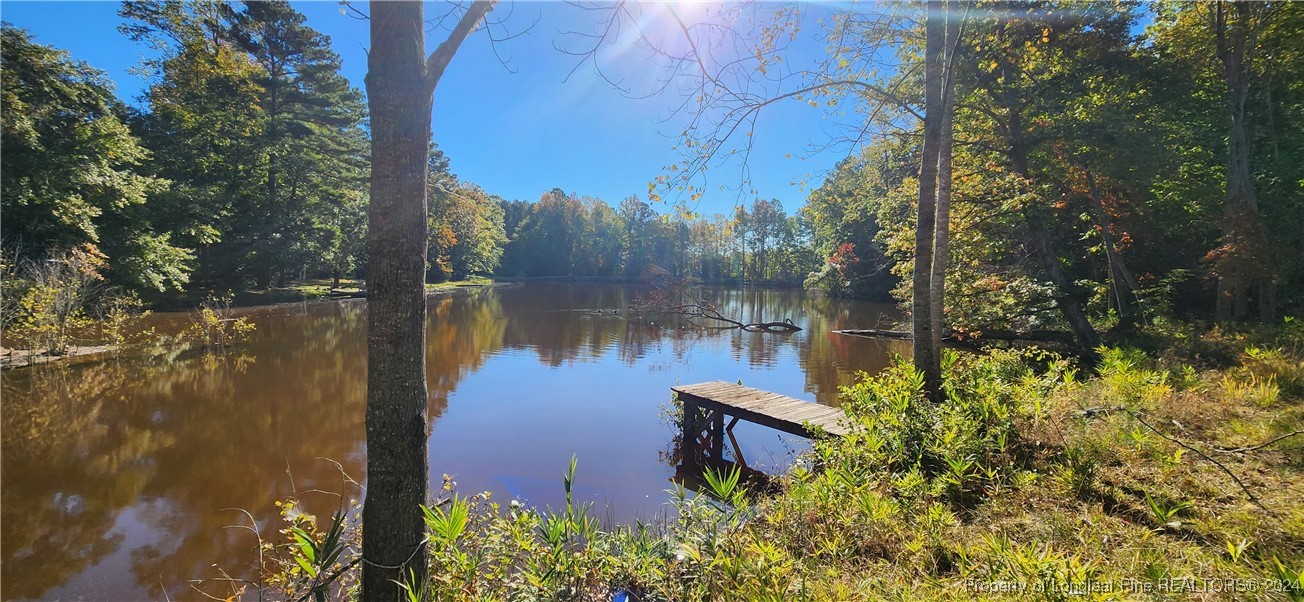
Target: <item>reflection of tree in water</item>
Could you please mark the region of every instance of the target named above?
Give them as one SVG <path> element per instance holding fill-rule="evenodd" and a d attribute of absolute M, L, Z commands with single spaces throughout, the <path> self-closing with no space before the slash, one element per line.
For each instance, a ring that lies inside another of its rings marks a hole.
<path fill-rule="evenodd" d="M 258 336 L 237 355 L 184 354 L 162 361 L 136 360 L 67 367 L 66 377 L 58 370 L 28 371 L 5 378 L 4 596 L 38 596 L 117 548 L 118 542 L 104 539 L 123 509 L 132 508 L 134 519 L 161 541 L 133 551 L 131 560 L 139 584 L 157 598 L 159 583 L 167 583 L 172 595 L 185 592 L 186 580 L 213 575 L 213 562 L 233 570 L 254 560 L 252 536 L 222 529 L 241 518 L 223 508 L 245 508 L 261 518 L 276 517 L 273 501 L 291 493 L 287 467 L 293 471 L 297 488 L 339 490 L 339 476 L 332 465 L 313 459 L 322 455 L 342 462 L 349 473 L 361 476 L 363 466 L 358 434 L 362 432 L 365 367 L 361 344 L 364 306 L 356 304 L 324 304 L 311 319 L 261 321 Z M 42 507 L 55 497 L 80 500 L 84 510 L 72 520 L 96 524 L 70 524 L 69 517 Z M 60 538 L 77 538 L 52 552 L 24 556 L 28 540 L 60 542 Z M 262 536 L 276 538 L 276 523 L 268 520 Z M 34 431 L 38 420 L 58 428 Z M 12 405 L 32 406 L 32 411 L 20 412 Z M 97 553 L 82 560 L 81 549 Z"/>
<path fill-rule="evenodd" d="M 610 348 L 619 346 L 627 331 L 627 322 L 624 315 L 629 302 L 628 289 L 623 287 L 561 284 L 549 284 L 505 291 L 502 297 L 502 305 L 508 322 L 504 337 L 504 345 L 513 349 L 530 349 L 536 352 L 541 362 L 554 367 L 570 362 L 594 360 L 601 357 Z"/>
<path fill-rule="evenodd" d="M 166 583 L 170 597 L 186 596 L 188 580 L 215 576 L 214 562 L 236 575 L 256 559 L 251 534 L 223 528 L 243 521 L 241 515 L 224 509 L 244 508 L 260 519 L 263 538 L 278 541 L 275 501 L 293 493 L 287 467 L 298 490 L 340 491 L 340 473 L 320 456 L 339 461 L 350 476 L 361 480 L 364 476 L 365 302 L 334 302 L 257 309 L 258 331 L 233 355 L 178 353 L 171 356 L 19 370 L 6 373 L 3 379 L 3 583 L 0 598 L 38 597 L 120 550 L 125 540 L 147 542 L 129 557 L 141 591 L 111 592 L 119 597 L 162 597 L 159 583 Z M 628 367 L 655 357 L 679 363 L 691 352 L 725 353 L 752 366 L 771 367 L 791 353 L 805 373 L 806 389 L 828 404 L 856 370 L 881 368 L 894 344 L 830 334 L 829 329 L 876 327 L 878 307 L 784 291 L 720 289 L 709 292 L 727 310 L 754 321 L 789 317 L 808 330 L 791 336 L 691 328 L 673 319 L 628 316 L 632 288 L 602 285 L 533 285 L 432 298 L 427 333 L 431 423 L 440 417 L 459 382 L 502 349 L 529 350 L 548 367 L 610 358 Z M 336 506 L 333 497 L 308 497 L 307 510 L 324 517 Z"/>
<path fill-rule="evenodd" d="M 838 387 L 853 384 L 857 370 L 874 374 L 887 367 L 895 355 L 909 356 L 910 350 L 909 341 L 878 340 L 835 334 L 834 330 L 878 327 L 900 315 L 894 306 L 811 295 L 806 298 L 807 316 L 809 327 L 802 340 L 798 355 L 806 382 L 806 389 L 815 394 L 823 403 L 835 403 Z"/>
<path fill-rule="evenodd" d="M 36 598 L 112 552 L 124 537 L 120 534 L 109 536 L 117 510 L 132 501 L 153 470 L 144 464 L 124 465 L 122 459 L 148 452 L 162 440 L 147 432 L 110 430 L 104 418 L 105 408 L 123 399 L 124 372 L 116 362 L 98 364 L 99 370 L 87 370 L 77 366 L 50 365 L 9 372 L 2 378 L 4 495 L 0 507 L 3 547 L 3 598 Z"/>
<path fill-rule="evenodd" d="M 826 403 L 835 403 L 838 386 L 851 384 L 856 370 L 875 372 L 885 367 L 894 353 L 908 353 L 908 346 L 898 341 L 876 341 L 831 334 L 832 330 L 875 326 L 896 313 L 894 307 L 804 294 L 801 290 L 774 290 L 705 287 L 700 294 L 717 304 L 724 314 L 748 323 L 790 319 L 806 329 L 801 333 L 779 334 L 716 329 L 692 324 L 680 315 L 629 315 L 628 307 L 636 292 L 630 287 L 575 284 L 548 284 L 504 291 L 499 297 L 507 325 L 502 340 L 507 348 L 535 350 L 541 362 L 553 367 L 572 362 L 597 360 L 614 347 L 619 361 L 631 366 L 668 343 L 671 356 L 680 361 L 700 341 L 723 343 L 731 356 L 754 367 L 775 367 L 786 349 L 791 350 L 806 375 L 806 389 Z"/>
<path fill-rule="evenodd" d="M 492 353 L 502 348 L 508 320 L 496 290 L 488 289 L 461 296 L 446 295 L 434 298 L 428 307 L 426 367 L 429 399 L 429 427 L 433 428 L 436 420 L 447 408 L 448 398 L 462 378 L 479 369 Z"/>

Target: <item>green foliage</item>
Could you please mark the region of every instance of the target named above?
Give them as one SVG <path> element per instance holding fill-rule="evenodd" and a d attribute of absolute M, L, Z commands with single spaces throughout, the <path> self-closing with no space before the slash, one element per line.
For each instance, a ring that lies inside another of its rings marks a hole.
<path fill-rule="evenodd" d="M 309 272 L 340 277 L 355 268 L 362 249 L 366 193 L 367 141 L 362 127 L 363 97 L 339 73 L 339 57 L 330 50 L 328 38 L 304 25 L 304 17 L 285 2 L 254 2 L 239 6 L 220 3 L 172 3 L 148 0 L 123 4 L 124 34 L 163 50 L 161 58 L 146 62 L 157 78 L 146 94 L 151 109 L 138 123 L 146 145 L 156 152 L 155 171 L 175 183 L 171 191 L 158 197 L 159 210 L 149 219 L 181 243 L 201 250 L 200 280 L 242 286 L 251 283 L 261 287 Z"/>
<path fill-rule="evenodd" d="M 467 524 L 469 509 L 469 503 L 455 495 L 448 500 L 448 510 L 444 509 L 443 505 L 437 505 L 433 508 L 422 506 L 425 523 L 430 530 L 435 542 L 440 545 L 450 545 L 454 543 L 464 530 Z"/>
<path fill-rule="evenodd" d="M 1098 460 L 1096 456 L 1096 450 L 1086 445 L 1073 445 L 1065 448 L 1063 461 L 1056 475 L 1067 493 L 1079 499 L 1089 499 L 1096 491 L 1098 477 Z"/>
<path fill-rule="evenodd" d="M 1173 447 L 1146 429 L 1147 449 L 1138 451 L 1117 435 L 1135 423 L 1120 413 L 1082 413 L 1082 407 L 1114 407 L 1138 398 L 1137 386 L 1160 386 L 1147 359 L 1134 351 L 1104 349 L 1114 376 L 1079 381 L 1068 363 L 1050 354 L 1009 351 L 946 358 L 947 399 L 932 405 L 919 398 L 919 377 L 905 361 L 845 389 L 844 404 L 856 419 L 852 435 L 816 443 L 810 456 L 787 471 L 773 496 L 744 492 L 739 470 L 707 469 L 700 493 L 678 484 L 669 493 L 670 511 L 655 523 L 599 526 L 588 506 L 573 499 L 578 464 L 573 458 L 562 478 L 566 504 L 557 509 L 532 509 L 514 500 L 499 506 L 488 493 L 458 496 L 451 478 L 444 476 L 445 501 L 422 510 L 431 533 L 429 582 L 404 584 L 410 600 L 522 599 L 608 600 L 619 591 L 644 600 L 850 600 L 869 592 L 887 599 L 968 599 L 985 594 L 971 588 L 998 582 L 1027 584 L 1023 595 L 1049 600 L 1111 599 L 1089 584 L 1157 586 L 1158 580 L 1191 575 L 1243 579 L 1276 579 L 1295 596 L 1304 516 L 1295 503 L 1301 487 L 1293 460 L 1272 455 L 1224 455 L 1220 460 L 1261 480 L 1253 486 L 1274 515 L 1248 504 L 1215 468 L 1188 457 L 1172 463 Z M 1220 410 L 1280 429 L 1298 428 L 1300 416 L 1281 407 L 1231 406 L 1182 390 L 1150 395 L 1146 412 L 1195 426 L 1194 417 Z M 310 567 L 328 550 L 329 535 L 304 526 L 283 549 L 299 558 L 281 566 L 298 597 L 311 591 Z M 1182 435 L 1205 449 L 1219 446 L 1211 429 Z M 1198 375 L 1203 382 L 1217 380 L 1217 373 Z"/>
<path fill-rule="evenodd" d="M 1281 394 L 1295 399 L 1304 398 L 1304 363 L 1300 362 L 1283 348 L 1268 348 L 1251 345 L 1246 347 L 1241 361 L 1242 371 L 1253 384 L 1265 387 L 1276 387 Z"/>
<path fill-rule="evenodd" d="M 1234 543 L 1229 539 L 1226 543 L 1226 547 L 1230 560 L 1234 563 L 1239 562 L 1244 553 L 1250 546 L 1252 542 L 1245 539 L 1240 539 Z"/>
<path fill-rule="evenodd" d="M 143 217 L 155 208 L 150 197 L 167 189 L 169 181 L 142 173 L 152 156 L 127 126 L 127 109 L 114 97 L 112 86 L 104 73 L 72 59 L 65 52 L 35 43 L 26 32 L 5 23 L 2 30 L 3 116 L 0 167 L 4 219 L 0 239 L 21 250 L 23 259 L 49 258 L 76 247 L 106 255 L 110 262 L 109 276 L 129 285 L 147 285 L 157 289 L 178 288 L 187 282 L 192 258 L 188 250 L 173 245 L 166 233 L 159 235 Z"/>
<path fill-rule="evenodd" d="M 809 289 L 819 290 L 832 295 L 880 299 L 887 299 L 897 280 L 890 271 L 891 265 L 880 240 L 879 212 L 889 191 L 897 187 L 914 169 L 909 149 L 896 140 L 870 145 L 859 158 L 843 160 L 821 186 L 811 192 L 801 213 L 812 225 L 815 250 L 825 259 L 824 265 L 810 276 L 805 285 Z"/>
<path fill-rule="evenodd" d="M 429 266 L 427 281 L 440 282 L 450 279 L 464 279 L 472 275 L 485 275 L 493 273 L 499 266 L 507 239 L 504 227 L 504 212 L 498 201 L 476 186 L 460 182 L 457 177 L 448 171 L 448 161 L 440 150 L 433 145 L 429 162 L 428 191 L 428 226 L 430 234 L 427 257 Z"/>
<path fill-rule="evenodd" d="M 737 488 L 741 472 L 741 468 L 735 466 L 727 472 L 721 472 L 714 468 L 708 467 L 703 474 L 705 481 L 710 489 L 711 494 L 720 500 L 730 500 Z"/>
<path fill-rule="evenodd" d="M 1192 507 L 1191 502 L 1181 501 L 1174 501 L 1170 502 L 1158 501 L 1152 498 L 1149 492 L 1145 492 L 1145 499 L 1150 510 L 1157 523 L 1160 528 L 1175 529 L 1181 527 L 1181 522 L 1175 519 L 1178 514 Z"/>
<path fill-rule="evenodd" d="M 1102 348 L 1097 349 L 1101 359 L 1097 370 L 1100 376 L 1098 383 L 1108 399 L 1131 409 L 1136 409 L 1152 406 L 1172 390 L 1167 381 L 1168 373 L 1147 367 L 1150 361 L 1140 350 L 1125 348 Z"/>
<path fill-rule="evenodd" d="M 269 566 L 268 585 L 300 600 L 311 598 L 318 602 L 336 598 L 333 593 L 343 592 L 349 579 L 348 570 L 357 565 L 355 560 L 345 566 L 341 558 L 358 544 L 356 530 L 349 520 L 343 503 L 334 513 L 328 526 L 323 530 L 314 515 L 304 511 L 298 498 L 276 502 L 285 525 L 279 532 L 285 537 L 285 543 L 279 546 L 267 541 L 259 543 L 262 558 Z"/>
<path fill-rule="evenodd" d="M 1283 564 L 1278 558 L 1273 557 L 1273 575 L 1277 579 L 1285 586 L 1286 593 L 1295 601 L 1304 600 L 1304 569 L 1292 569 Z"/>
<path fill-rule="evenodd" d="M 552 276 L 648 278 L 663 275 L 694 278 L 711 282 L 745 278 L 752 282 L 792 285 L 800 282 L 819 264 L 811 245 L 808 225 L 802 216 L 788 217 L 777 200 L 758 201 L 751 212 L 740 206 L 731 219 L 719 214 L 708 218 L 680 212 L 662 215 L 636 197 L 628 197 L 615 209 L 600 199 L 579 197 L 554 188 L 534 203 L 499 201 L 504 211 L 505 230 L 510 240 L 503 253 L 500 274 L 510 276 Z"/>
<path fill-rule="evenodd" d="M 21 294 L 7 321 L 6 335 L 16 338 L 30 348 L 52 355 L 60 355 L 68 351 L 76 335 L 90 325 L 91 321 L 87 313 L 89 303 L 102 278 L 99 271 L 103 265 L 103 260 L 92 245 L 40 260 L 26 260 L 14 275 L 22 283 Z"/>
<path fill-rule="evenodd" d="M 1226 243 L 1219 238 L 1232 218 L 1227 212 L 1227 85 L 1210 24 L 1211 5 L 1172 3 L 1159 5 L 1144 38 L 1131 34 L 1143 11 L 1133 4 L 1016 2 L 990 14 L 969 15 L 955 68 L 957 102 L 955 155 L 946 300 L 947 320 L 955 331 L 1066 329 L 1061 300 L 1071 297 L 1084 307 L 1096 328 L 1127 330 L 1133 323 L 1163 316 L 1209 315 L 1213 308 L 1212 286 Z M 917 65 L 922 53 L 915 21 L 898 22 L 865 8 L 839 10 L 823 23 L 831 55 L 808 73 L 812 104 L 828 101 L 827 116 L 856 131 L 875 132 L 809 198 L 805 211 L 815 227 L 817 247 L 831 262 L 813 275 L 808 285 L 844 295 L 869 274 L 909 275 L 912 263 L 918 141 L 917 100 L 923 80 L 915 70 L 883 70 L 883 56 L 895 52 L 902 65 Z M 1290 312 L 1301 283 L 1301 160 L 1298 112 L 1301 87 L 1299 28 L 1304 22 L 1304 8 L 1291 4 L 1271 7 L 1254 44 L 1247 118 L 1251 132 L 1251 167 L 1267 237 L 1279 252 L 1254 254 L 1243 267 L 1246 273 L 1273 273 L 1277 289 L 1255 293 L 1263 309 L 1280 299 Z M 776 13 L 771 37 L 756 43 L 756 61 L 773 66 L 785 54 L 774 45 L 788 16 Z M 908 286 L 897 286 L 896 297 L 909 300 Z M 1065 273 L 1058 283 L 1048 272 L 1051 265 Z"/>
<path fill-rule="evenodd" d="M 256 329 L 256 325 L 246 316 L 237 316 L 230 304 L 231 296 L 228 292 L 227 296 L 210 296 L 195 312 L 190 326 L 186 333 L 189 339 L 204 349 L 222 350 L 242 342 Z"/>
<path fill-rule="evenodd" d="M 1067 362 L 1054 357 L 1038 358 L 1048 362 L 1052 369 L 1040 374 L 1024 364 L 1024 356 L 1016 352 L 1001 352 L 968 361 L 948 352 L 945 363 L 949 367 L 945 387 L 947 395 L 941 404 L 930 403 L 922 396 L 922 375 L 906 364 L 899 363 L 878 378 L 865 379 L 843 391 L 844 407 L 864 425 L 865 433 L 851 439 L 862 464 L 881 466 L 897 479 L 922 480 L 914 485 L 920 491 L 962 506 L 975 502 L 985 492 L 1010 485 L 1018 475 L 1016 458 L 1021 445 L 1016 425 L 1023 421 L 1039 420 L 1046 414 L 1045 398 L 1072 381 Z"/>
<path fill-rule="evenodd" d="M 152 313 L 143 309 L 143 303 L 135 293 L 128 293 L 110 295 L 100 301 L 96 306 L 96 321 L 100 329 L 100 340 L 105 344 L 110 345 L 120 350 L 130 342 L 137 341 L 147 341 L 154 338 L 154 328 L 143 330 L 138 326 L 141 321 Z"/>

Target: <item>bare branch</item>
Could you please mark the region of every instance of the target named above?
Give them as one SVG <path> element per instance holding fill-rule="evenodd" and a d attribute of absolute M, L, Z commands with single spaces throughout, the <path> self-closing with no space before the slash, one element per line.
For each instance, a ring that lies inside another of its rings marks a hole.
<path fill-rule="evenodd" d="M 1224 465 L 1202 451 L 1180 440 L 1170 436 L 1151 425 L 1142 418 L 1139 412 L 1120 406 L 1117 409 L 1129 415 L 1155 434 L 1166 440 L 1195 453 L 1217 467 L 1231 478 L 1254 504 L 1270 514 L 1275 514 L 1265 506 L 1253 492 L 1242 482 L 1240 478 Z"/>
<path fill-rule="evenodd" d="M 369 15 L 356 8 L 349 0 L 340 0 L 341 12 L 347 16 L 360 20 L 368 20 L 370 19 Z"/>
<path fill-rule="evenodd" d="M 1304 434 L 1304 430 L 1297 430 L 1290 433 L 1284 434 L 1260 444 L 1251 446 L 1234 448 L 1219 448 L 1215 447 L 1214 451 L 1225 453 L 1245 453 L 1265 448 L 1292 437 Z"/>

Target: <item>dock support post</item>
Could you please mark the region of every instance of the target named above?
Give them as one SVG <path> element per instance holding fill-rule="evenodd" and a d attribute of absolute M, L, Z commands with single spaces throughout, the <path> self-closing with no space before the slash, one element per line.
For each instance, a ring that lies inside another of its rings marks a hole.
<path fill-rule="evenodd" d="M 714 460 L 719 463 L 724 461 L 723 455 L 724 445 L 724 413 L 717 408 L 712 414 L 711 435 L 712 455 Z"/>
<path fill-rule="evenodd" d="M 703 435 L 704 431 L 709 435 L 709 415 L 694 399 L 681 397 L 683 410 L 682 421 L 681 452 L 685 461 L 694 465 L 699 465 L 702 459 L 703 451 Z"/>

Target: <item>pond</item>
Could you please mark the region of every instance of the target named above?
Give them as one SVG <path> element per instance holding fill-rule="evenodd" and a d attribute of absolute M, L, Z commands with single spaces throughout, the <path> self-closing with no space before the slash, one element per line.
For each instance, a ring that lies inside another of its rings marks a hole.
<path fill-rule="evenodd" d="M 257 519 L 262 538 L 280 543 L 276 501 L 300 491 L 309 509 L 326 519 L 339 502 L 328 491 L 360 498 L 359 488 L 346 485 L 342 473 L 365 484 L 366 302 L 356 300 L 278 305 L 240 310 L 258 325 L 252 339 L 222 354 L 174 351 L 3 372 L 2 599 L 195 599 L 189 581 L 221 576 L 217 566 L 233 575 L 247 575 L 257 556 L 252 531 L 228 527 L 250 523 L 240 509 Z M 654 519 L 664 512 L 675 469 L 669 458 L 675 431 L 663 416 L 673 385 L 721 379 L 826 404 L 837 404 L 837 387 L 851 383 L 858 371 L 877 372 L 909 345 L 833 334 L 831 329 L 884 327 L 897 317 L 892 306 L 806 295 L 799 291 L 723 288 L 704 290 L 728 314 L 750 321 L 793 320 L 803 331 L 787 335 L 688 327 L 675 317 L 630 315 L 637 287 L 614 284 L 530 284 L 463 290 L 430 298 L 427 324 L 431 487 L 450 474 L 462 494 L 490 491 L 495 501 L 557 507 L 563 498 L 561 477 L 573 455 L 578 459 L 576 494 L 609 523 Z M 736 431 L 749 465 L 779 473 L 806 444 L 795 437 L 741 423 Z M 148 318 L 159 333 L 178 333 L 190 320 L 189 314 L 157 314 Z"/>

